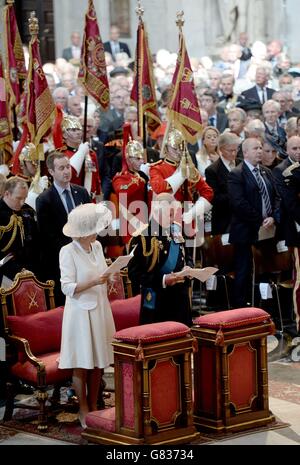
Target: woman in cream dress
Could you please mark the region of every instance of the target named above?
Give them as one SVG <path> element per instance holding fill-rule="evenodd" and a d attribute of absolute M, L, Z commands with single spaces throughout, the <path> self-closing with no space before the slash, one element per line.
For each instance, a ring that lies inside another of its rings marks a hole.
<path fill-rule="evenodd" d="M 81 425 L 85 428 L 85 417 L 88 412 L 97 410 L 97 399 L 103 369 L 113 363 L 113 355 L 111 343 L 115 331 L 115 327 L 111 310 L 107 295 L 107 277 L 102 276 L 107 267 L 101 244 L 96 241 L 97 234 L 107 226 L 112 218 L 109 210 L 103 205 L 85 204 L 77 207 L 69 214 L 68 222 L 63 229 L 64 234 L 73 239 L 71 243 L 63 247 L 60 252 L 61 288 L 66 297 L 62 329 L 61 354 L 60 352 L 59 369 L 73 369 L 73 386 L 79 401 L 79 418 Z"/>

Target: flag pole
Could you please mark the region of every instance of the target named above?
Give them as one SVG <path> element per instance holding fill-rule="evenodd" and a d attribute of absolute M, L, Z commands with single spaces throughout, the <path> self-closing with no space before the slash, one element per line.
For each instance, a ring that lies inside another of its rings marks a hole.
<path fill-rule="evenodd" d="M 182 10 L 178 12 L 177 11 L 176 18 L 177 16 L 176 24 L 179 29 L 179 47 L 180 45 L 180 40 L 182 33 L 182 29 L 184 25 L 185 22 L 183 18 L 184 15 L 184 11 Z M 168 136 L 171 126 L 171 122 L 169 118 L 168 117 L 167 125 L 163 140 L 160 154 L 160 158 L 164 158 L 165 146 L 166 148 Z"/>
<path fill-rule="evenodd" d="M 87 140 L 87 123 L 88 105 L 88 95 L 85 95 L 84 115 L 84 119 L 83 134 L 83 142 L 86 142 Z"/>
<path fill-rule="evenodd" d="M 138 134 L 142 139 L 144 144 L 144 124 L 143 103 L 143 98 L 142 93 L 143 89 L 141 88 L 140 75 L 141 54 L 139 48 L 140 44 L 139 37 L 139 28 L 138 26 L 137 35 L 137 40 L 136 63 L 137 85 L 137 96 L 138 96 L 137 100 L 138 122 Z M 143 22 L 144 9 L 143 8 L 140 0 L 137 1 L 138 5 L 135 11 L 138 17 L 139 22 L 140 26 Z"/>

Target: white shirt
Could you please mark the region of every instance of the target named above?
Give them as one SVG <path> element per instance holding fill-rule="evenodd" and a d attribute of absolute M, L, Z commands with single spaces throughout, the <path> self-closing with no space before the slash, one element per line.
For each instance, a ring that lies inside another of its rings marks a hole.
<path fill-rule="evenodd" d="M 229 172 L 233 170 L 231 169 L 234 169 L 236 165 L 234 161 L 229 161 L 226 159 L 221 155 L 220 154 L 220 158 L 225 166 L 228 170 Z"/>
<path fill-rule="evenodd" d="M 260 101 L 262 104 L 266 102 L 268 99 L 266 87 L 265 86 L 262 90 L 262 88 L 258 86 L 256 86 L 257 90 L 260 100 Z"/>
<path fill-rule="evenodd" d="M 80 47 L 72 46 L 72 54 L 73 58 L 79 60 L 81 56 L 81 49 Z"/>
<path fill-rule="evenodd" d="M 120 47 L 119 42 L 111 41 L 110 42 L 112 53 L 113 55 L 117 55 L 115 54 L 120 53 Z"/>

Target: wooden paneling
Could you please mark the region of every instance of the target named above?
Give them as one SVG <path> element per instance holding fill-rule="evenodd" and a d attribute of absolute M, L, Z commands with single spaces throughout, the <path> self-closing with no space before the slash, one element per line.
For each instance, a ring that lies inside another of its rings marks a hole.
<path fill-rule="evenodd" d="M 50 61 L 55 61 L 55 50 L 54 27 L 53 0 L 45 0 L 41 1 L 37 0 L 15 0 L 17 19 L 22 40 L 24 44 L 28 44 L 30 40 L 30 36 L 28 26 L 28 21 L 31 11 L 35 11 L 39 22 L 39 29 L 40 51 L 43 64 Z"/>

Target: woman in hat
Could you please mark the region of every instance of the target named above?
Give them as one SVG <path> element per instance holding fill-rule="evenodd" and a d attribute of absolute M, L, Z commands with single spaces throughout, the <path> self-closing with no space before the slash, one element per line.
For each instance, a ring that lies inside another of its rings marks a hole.
<path fill-rule="evenodd" d="M 63 232 L 67 237 L 71 237 L 73 241 L 61 249 L 59 259 L 60 263 L 62 292 L 66 295 L 66 300 L 63 319 L 61 349 L 59 364 L 59 369 L 73 369 L 73 386 L 79 401 L 79 419 L 83 429 L 85 425 L 85 417 L 88 412 L 97 410 L 97 399 L 103 369 L 113 363 L 113 357 L 111 341 L 115 331 L 115 327 L 110 305 L 107 296 L 107 277 L 102 276 L 107 267 L 101 244 L 96 240 L 96 236 L 111 223 L 111 212 L 102 204 L 85 204 L 77 207 L 69 214 L 67 224 L 63 227 Z"/>

